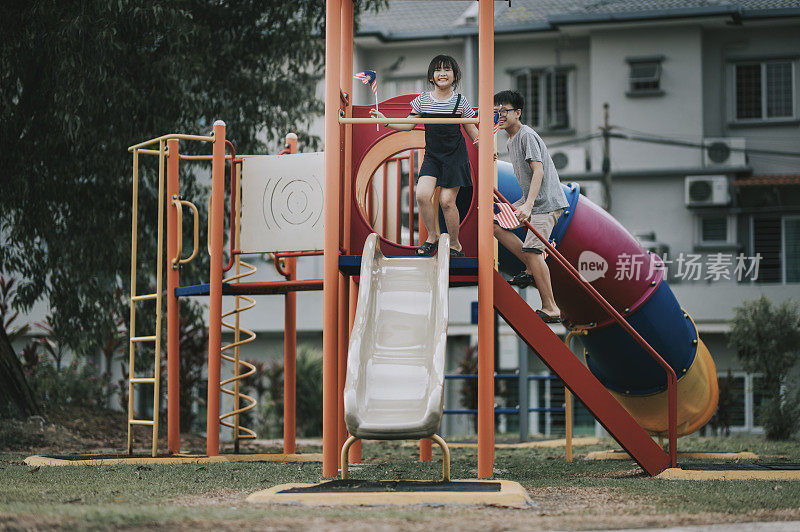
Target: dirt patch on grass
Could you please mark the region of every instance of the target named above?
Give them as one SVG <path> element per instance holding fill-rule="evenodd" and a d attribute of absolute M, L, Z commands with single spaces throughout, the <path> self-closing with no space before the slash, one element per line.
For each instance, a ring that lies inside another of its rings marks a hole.
<path fill-rule="evenodd" d="M 79 407 L 50 408 L 44 416 L 34 416 L 23 421 L 10 419 L 0 419 L 0 451 L 17 451 L 33 453 L 52 453 L 63 454 L 110 451 L 119 452 L 127 447 L 127 418 L 126 413 L 114 410 Z M 149 450 L 152 442 L 152 429 L 148 427 L 135 427 L 134 438 L 135 448 L 141 450 Z M 182 433 L 181 438 L 184 450 L 196 450 L 205 448 L 205 440 L 200 436 Z M 159 447 L 166 450 L 166 425 L 163 426 L 159 436 Z"/>

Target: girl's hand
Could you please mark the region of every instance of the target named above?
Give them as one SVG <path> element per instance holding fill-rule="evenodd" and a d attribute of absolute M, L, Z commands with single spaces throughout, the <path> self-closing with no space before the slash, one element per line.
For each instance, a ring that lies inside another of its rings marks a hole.
<path fill-rule="evenodd" d="M 371 117 L 376 118 L 386 118 L 384 114 L 374 109 L 370 109 L 370 113 Z"/>

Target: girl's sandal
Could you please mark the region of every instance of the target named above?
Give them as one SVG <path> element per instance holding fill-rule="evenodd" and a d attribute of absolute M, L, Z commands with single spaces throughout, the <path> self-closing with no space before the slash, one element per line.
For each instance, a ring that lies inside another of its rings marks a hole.
<path fill-rule="evenodd" d="M 436 242 L 425 242 L 417 248 L 416 253 L 417 256 L 424 257 L 432 256 L 437 251 L 438 245 L 438 241 Z"/>
<path fill-rule="evenodd" d="M 455 248 L 450 248 L 450 256 L 453 257 L 464 257 L 465 255 L 463 251 L 454 249 Z"/>

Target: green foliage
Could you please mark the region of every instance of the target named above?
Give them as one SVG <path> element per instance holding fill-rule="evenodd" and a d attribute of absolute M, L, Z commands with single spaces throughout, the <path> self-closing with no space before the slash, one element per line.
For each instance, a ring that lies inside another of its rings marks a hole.
<path fill-rule="evenodd" d="M 48 298 L 52 312 L 51 327 L 64 332 L 68 346 L 87 353 L 118 327 L 110 310 L 122 304 L 117 291 L 128 285 L 132 202 L 131 156 L 126 150 L 129 145 L 173 131 L 206 135 L 215 119 L 226 120 L 229 138 L 240 153 L 267 153 L 269 145 L 289 131 L 298 131 L 301 146 L 315 147 L 320 143 L 303 132 L 323 105 L 314 95 L 323 60 L 324 1 L 314 0 L 256 2 L 201 0 L 135 2 L 31 0 L 4 5 L 0 26 L 5 42 L 0 51 L 0 165 L 3 170 L 0 209 L 0 271 L 19 275 L 19 307 L 27 309 L 40 298 Z M 142 168 L 139 196 L 139 257 L 145 287 L 154 272 L 157 194 L 154 164 Z M 182 195 L 200 205 L 206 201 L 191 172 L 182 172 Z M 363 0 L 355 9 L 374 8 L 385 0 Z M 185 153 L 200 150 L 197 143 L 186 143 L 180 150 Z"/>
<path fill-rule="evenodd" d="M 797 429 L 800 418 L 799 406 L 794 399 L 795 394 L 787 390 L 791 382 L 787 378 L 790 371 L 800 359 L 800 313 L 797 302 L 790 300 L 775 305 L 763 295 L 756 300 L 744 302 L 742 306 L 734 309 L 734 317 L 731 323 L 729 345 L 737 349 L 741 361 L 746 371 L 762 373 L 765 399 L 760 414 L 768 438 L 775 439 L 789 438 Z"/>
<path fill-rule="evenodd" d="M 79 363 L 76 360 L 59 370 L 48 357 L 41 355 L 37 364 L 32 368 L 26 370 L 28 379 L 32 386 L 34 393 L 41 402 L 49 408 L 69 405 L 73 405 L 97 408 L 103 408 L 107 406 L 111 391 L 110 376 L 105 373 L 101 373 L 98 367 L 89 362 Z"/>
<path fill-rule="evenodd" d="M 322 432 L 322 359 L 320 351 L 302 345 L 297 348 L 296 365 L 296 432 L 298 436 L 320 436 Z M 260 437 L 281 437 L 283 433 L 283 362 L 275 362 L 263 366 L 259 376 L 267 382 L 265 393 L 261 394 L 257 408 L 258 416 L 257 432 Z"/>
<path fill-rule="evenodd" d="M 199 389 L 203 378 L 203 370 L 208 354 L 208 328 L 205 322 L 203 305 L 189 300 L 181 301 L 179 329 L 180 355 L 179 373 L 180 377 L 180 391 L 179 395 L 180 411 L 180 432 L 189 432 L 196 417 L 194 405 L 200 401 L 204 390 Z"/>

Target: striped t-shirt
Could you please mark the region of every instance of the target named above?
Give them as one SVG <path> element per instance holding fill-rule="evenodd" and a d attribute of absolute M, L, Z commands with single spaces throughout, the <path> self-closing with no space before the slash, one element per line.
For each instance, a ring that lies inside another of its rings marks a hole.
<path fill-rule="evenodd" d="M 435 99 L 430 92 L 423 92 L 416 97 L 411 103 L 413 114 L 452 114 L 459 93 L 453 93 L 448 100 L 442 101 Z M 462 95 L 459 105 L 458 112 L 464 118 L 470 118 L 475 116 L 475 112 L 469 103 L 466 97 Z"/>

